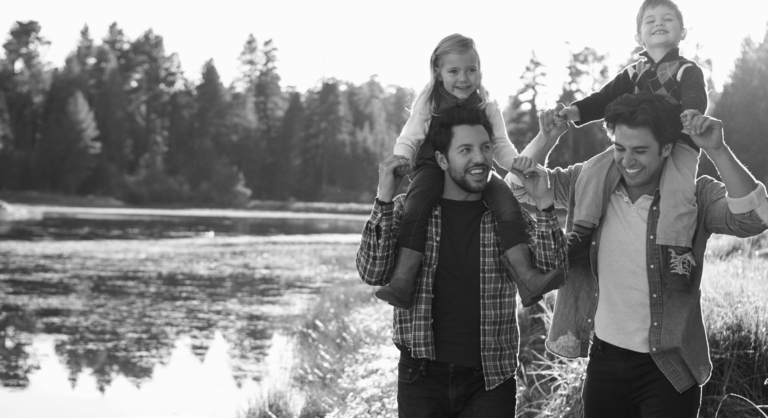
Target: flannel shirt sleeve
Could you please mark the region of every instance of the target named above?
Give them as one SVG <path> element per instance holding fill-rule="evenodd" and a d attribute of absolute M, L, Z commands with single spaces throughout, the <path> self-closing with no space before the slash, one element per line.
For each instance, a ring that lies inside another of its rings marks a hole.
<path fill-rule="evenodd" d="M 397 251 L 397 236 L 404 194 L 396 197 L 392 203 L 381 204 L 377 199 L 374 205 L 370 218 L 366 223 L 362 232 L 361 243 L 356 256 L 356 264 L 360 277 L 364 283 L 374 286 L 384 286 L 389 282 L 395 263 Z"/>
<path fill-rule="evenodd" d="M 531 251 L 533 264 L 539 271 L 546 272 L 557 269 L 563 269 L 564 273 L 568 271 L 567 240 L 563 230 L 560 226 L 557 218 L 556 211 L 552 210 L 551 212 L 537 211 L 537 215 L 535 220 L 526 210 L 522 210 L 526 221 L 529 238 L 529 247 Z"/>

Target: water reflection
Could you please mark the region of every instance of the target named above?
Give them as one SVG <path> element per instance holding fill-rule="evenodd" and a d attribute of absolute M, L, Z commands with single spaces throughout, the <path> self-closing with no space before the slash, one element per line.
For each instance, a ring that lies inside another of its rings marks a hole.
<path fill-rule="evenodd" d="M 42 219 L 16 222 L 0 222 L 0 239 L 9 240 L 74 239 L 138 239 L 179 238 L 213 234 L 219 236 L 294 234 L 342 233 L 359 233 L 367 217 L 359 215 L 270 217 L 262 217 L 175 216 L 115 214 L 97 214 L 93 216 L 72 216 L 68 214 L 46 213 Z"/>
<path fill-rule="evenodd" d="M 65 410 L 79 416 L 131 416 L 114 408 L 129 396 L 137 402 L 128 409 L 147 408 L 149 398 L 165 399 L 183 397 L 181 386 L 193 384 L 179 379 L 183 373 L 173 358 L 189 358 L 201 365 L 210 363 L 212 346 L 223 352 L 214 375 L 226 377 L 237 393 L 240 408 L 255 396 L 253 386 L 266 377 L 270 366 L 264 362 L 281 328 L 306 308 L 319 288 L 353 276 L 357 235 L 311 235 L 322 238 L 262 237 L 235 236 L 236 232 L 200 236 L 198 232 L 211 228 L 216 222 L 190 229 L 190 219 L 183 219 L 175 231 L 171 219 L 163 222 L 59 219 L 52 223 L 26 224 L 27 229 L 43 231 L 30 239 L 0 239 L 0 401 L 3 405 L 3 416 L 51 416 L 48 412 L 28 413 L 30 398 L 59 399 L 48 410 L 57 417 Z M 100 234 L 122 228 L 111 222 L 128 222 L 131 239 L 93 240 Z M 201 394 L 188 404 L 199 404 L 202 410 L 221 401 Z M 91 397 L 89 391 L 100 395 L 109 402 L 91 400 L 85 405 L 78 405 L 73 395 Z M 158 372 L 171 373 L 174 384 L 166 387 L 158 381 Z M 102 232 L 90 237 L 76 236 L 82 228 Z M 228 412 L 200 416 L 234 416 L 234 404 L 227 404 Z M 199 236 L 183 239 L 152 239 L 161 236 Z M 201 377 L 198 386 L 211 384 L 211 377 Z M 62 382 L 71 389 L 68 393 L 57 389 Z M 124 384 L 141 391 L 142 395 L 126 390 Z M 248 388 L 245 394 L 237 388 Z"/>

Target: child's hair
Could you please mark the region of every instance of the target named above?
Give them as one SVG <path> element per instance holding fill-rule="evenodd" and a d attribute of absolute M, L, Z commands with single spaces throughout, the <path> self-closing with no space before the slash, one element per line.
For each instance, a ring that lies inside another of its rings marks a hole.
<path fill-rule="evenodd" d="M 645 0 L 642 4 L 640 8 L 636 19 L 637 33 L 640 34 L 640 28 L 642 24 L 643 16 L 645 11 L 650 8 L 655 8 L 661 6 L 665 6 L 671 9 L 674 13 L 680 23 L 681 28 L 685 28 L 682 14 L 679 9 L 677 5 L 671 0 Z"/>
<path fill-rule="evenodd" d="M 418 103 L 423 101 L 424 108 L 415 110 L 425 110 L 433 117 L 440 108 L 440 104 L 450 98 L 445 95 L 451 95 L 442 87 L 442 83 L 439 79 L 441 61 L 446 55 L 454 53 L 465 53 L 470 51 L 474 51 L 478 58 L 478 66 L 480 66 L 480 59 L 473 39 L 459 34 L 452 34 L 442 39 L 434 50 L 430 58 L 430 81 L 414 100 L 413 106 L 417 106 Z M 477 92 L 480 98 L 480 105 L 484 106 L 489 99 L 489 94 L 481 84 Z"/>
<path fill-rule="evenodd" d="M 435 151 L 447 156 L 447 151 L 450 147 L 453 137 L 453 127 L 463 125 L 476 126 L 481 125 L 488 134 L 489 138 L 493 137 L 493 127 L 485 111 L 481 107 L 457 105 L 449 107 L 438 112 L 434 117 L 431 123 L 427 136 L 428 140 L 432 143 Z"/>
<path fill-rule="evenodd" d="M 682 123 L 672 104 L 660 95 L 647 92 L 641 92 L 634 94 L 625 94 L 611 102 L 606 108 L 604 119 L 604 128 L 612 139 L 617 125 L 621 125 L 634 129 L 644 127 L 649 129 L 658 143 L 660 152 L 665 145 L 674 143 L 678 137 L 679 133 L 682 128 Z"/>

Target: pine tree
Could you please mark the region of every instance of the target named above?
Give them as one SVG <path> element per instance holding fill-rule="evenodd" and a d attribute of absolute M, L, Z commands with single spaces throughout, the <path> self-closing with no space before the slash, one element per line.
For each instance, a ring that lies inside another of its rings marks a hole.
<path fill-rule="evenodd" d="M 46 71 L 46 64 L 40 59 L 40 50 L 50 43 L 39 35 L 41 27 L 37 21 L 27 21 L 25 22 L 16 22 L 11 29 L 9 38 L 3 45 L 6 57 L 0 61 L 0 92 L 4 94 L 8 117 L 8 123 L 11 133 L 6 139 L 10 139 L 0 151 L 0 188 L 28 189 L 32 187 L 33 177 L 32 158 L 40 132 L 40 121 L 51 76 Z"/>
<path fill-rule="evenodd" d="M 715 109 L 713 116 L 723 121 L 726 141 L 743 164 L 747 166 L 755 177 L 764 183 L 768 182 L 768 167 L 765 162 L 768 154 L 768 119 L 764 116 L 768 114 L 768 61 L 768 29 L 762 43 L 757 43 L 748 37 L 742 42 L 742 54 L 736 61 L 730 82 L 724 85 L 723 91 Z M 701 158 L 700 174 L 717 175 L 709 159 Z"/>
<path fill-rule="evenodd" d="M 73 194 L 89 174 L 96 161 L 96 156 L 100 151 L 100 144 L 92 140 L 99 134 L 94 116 L 82 92 L 76 88 L 76 82 L 80 68 L 76 60 L 70 57 L 63 71 L 57 71 L 54 75 L 54 81 L 49 93 L 43 123 L 44 128 L 33 158 L 37 183 L 41 189 Z"/>
<path fill-rule="evenodd" d="M 93 92 L 94 111 L 100 134 L 95 138 L 101 145 L 99 160 L 90 177 L 83 187 L 84 193 L 95 193 L 108 194 L 119 193 L 131 158 L 131 145 L 128 133 L 129 121 L 128 99 L 125 90 L 125 83 L 122 77 L 115 52 L 106 45 L 98 46 L 94 55 L 96 60 L 91 71 L 91 75 L 94 79 Z"/>
<path fill-rule="evenodd" d="M 340 84 L 337 80 L 329 79 L 324 81 L 319 91 L 311 92 L 307 99 L 304 135 L 303 134 L 302 165 L 301 198 L 307 200 L 338 200 L 344 192 L 340 186 L 341 178 L 351 175 L 344 163 L 349 160 L 352 149 L 352 119 L 348 105 L 341 92 Z"/>
<path fill-rule="evenodd" d="M 605 61 L 608 56 L 599 54 L 593 48 L 587 48 L 572 54 L 568 65 L 569 79 L 564 83 L 562 92 L 558 102 L 569 106 L 573 101 L 581 99 L 598 90 L 608 81 L 609 73 L 608 67 Z M 597 122 L 581 126 L 577 129 L 571 128 L 565 133 L 552 153 L 550 159 L 550 166 L 565 167 L 574 163 L 585 161 L 610 146 L 610 141 L 602 128 L 602 124 Z"/>
<path fill-rule="evenodd" d="M 520 78 L 524 84 L 514 96 L 510 97 L 510 102 L 505 112 L 505 120 L 509 137 L 512 142 L 518 150 L 523 150 L 538 132 L 538 111 L 539 89 L 544 86 L 543 80 L 546 76 L 545 66 L 538 59 L 533 51 L 531 58 Z"/>
<path fill-rule="evenodd" d="M 280 168 L 280 175 L 283 179 L 285 185 L 284 192 L 284 197 L 287 198 L 300 195 L 300 175 L 303 162 L 301 156 L 304 145 L 302 135 L 302 129 L 305 125 L 305 111 L 301 94 L 295 91 L 289 91 L 289 104 L 284 115 L 278 136 L 278 140 L 283 144 L 284 149 L 285 165 Z"/>

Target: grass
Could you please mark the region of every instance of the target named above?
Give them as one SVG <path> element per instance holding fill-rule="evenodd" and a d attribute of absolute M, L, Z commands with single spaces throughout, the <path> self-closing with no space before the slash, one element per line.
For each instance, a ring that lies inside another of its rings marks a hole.
<path fill-rule="evenodd" d="M 372 297 L 372 289 L 355 280 L 342 288 L 322 295 L 313 309 L 294 330 L 297 346 L 294 386 L 284 391 L 301 390 L 304 394 L 304 402 L 282 409 L 282 415 L 275 412 L 279 408 L 274 405 L 269 409 L 273 415 L 264 414 L 264 402 L 245 413 L 244 417 L 311 418 L 396 417 L 396 365 L 398 354 L 391 344 L 391 308 Z M 748 239 L 715 236 L 710 242 L 702 288 L 702 303 L 713 365 L 712 377 L 704 387 L 700 415 L 705 418 L 762 417 L 768 410 L 768 328 L 768 258 L 765 251 L 768 247 L 768 234 Z M 544 342 L 555 295 L 548 295 L 545 304 L 519 311 L 518 319 L 521 332 L 520 365 L 518 372 L 518 417 L 582 417 L 581 393 L 587 360 L 565 360 L 544 351 Z"/>

